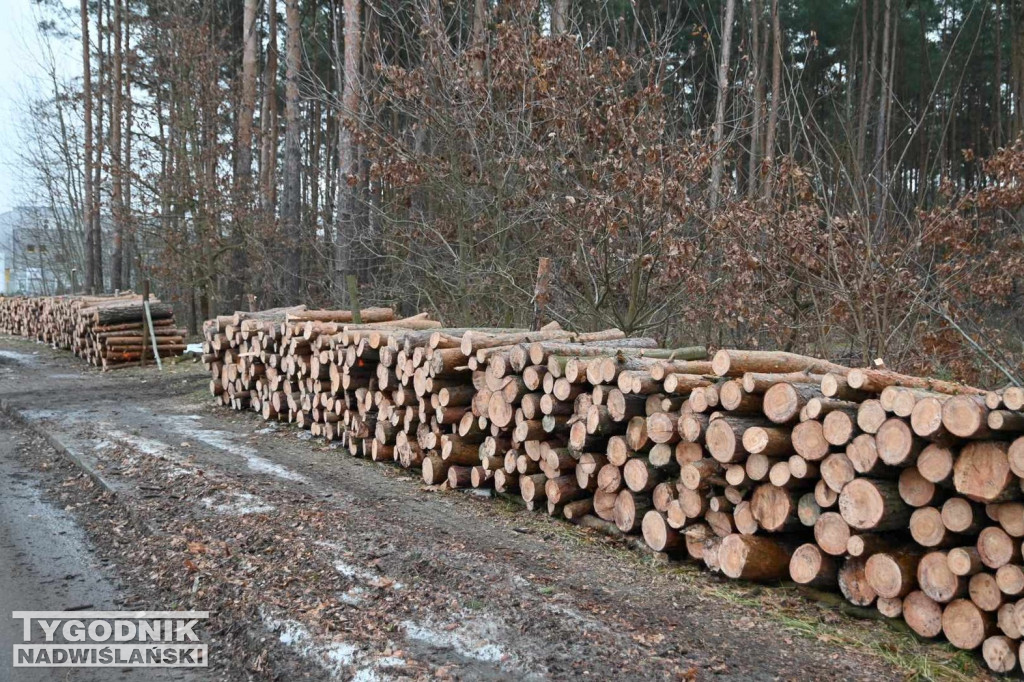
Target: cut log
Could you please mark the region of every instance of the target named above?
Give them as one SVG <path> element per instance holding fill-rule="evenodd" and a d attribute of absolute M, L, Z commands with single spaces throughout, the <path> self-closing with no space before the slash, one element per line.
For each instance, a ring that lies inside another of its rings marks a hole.
<path fill-rule="evenodd" d="M 624 533 L 633 533 L 640 529 L 644 515 L 651 509 L 650 497 L 644 494 L 640 494 L 627 490 L 621 490 L 614 504 L 614 520 L 617 527 Z"/>
<path fill-rule="evenodd" d="M 816 543 L 827 553 L 833 556 L 841 556 L 846 554 L 848 541 L 850 537 L 850 528 L 841 515 L 835 512 L 823 512 L 818 518 L 814 526 L 814 535 Z"/>
<path fill-rule="evenodd" d="M 804 372 L 822 374 L 829 372 L 844 375 L 848 374 L 849 369 L 830 362 L 787 352 L 726 350 L 717 351 L 712 361 L 712 370 L 719 376 L 741 376 L 747 372 L 775 373 L 786 372 Z"/>
<path fill-rule="evenodd" d="M 1024 478 L 1024 436 L 1013 441 L 1008 448 L 1008 453 L 1009 465 L 1014 474 L 1019 478 Z"/>
<path fill-rule="evenodd" d="M 768 457 L 773 457 L 789 453 L 792 449 L 791 430 L 784 427 L 766 426 L 750 426 L 743 431 L 741 442 L 744 450 L 751 454 L 756 454 Z"/>
<path fill-rule="evenodd" d="M 950 395 L 967 394 L 984 395 L 983 390 L 952 382 L 940 380 L 898 374 L 887 370 L 865 369 L 851 369 L 846 373 L 847 382 L 852 388 L 872 393 L 879 393 L 889 386 L 900 386 L 908 388 L 917 388 Z"/>
<path fill-rule="evenodd" d="M 875 434 L 888 417 L 886 412 L 879 401 L 874 399 L 869 399 L 861 403 L 857 413 L 857 424 L 861 431 L 867 434 Z"/>
<path fill-rule="evenodd" d="M 1009 597 L 1019 597 L 1024 591 L 1024 570 L 1019 565 L 1013 564 L 1005 564 L 997 569 L 995 575 L 996 584 L 1001 592 Z"/>
<path fill-rule="evenodd" d="M 908 466 L 913 464 L 924 445 L 922 441 L 916 437 L 907 422 L 902 419 L 889 418 L 879 428 L 875 436 L 876 447 L 879 456 L 883 463 L 893 466 Z"/>
<path fill-rule="evenodd" d="M 949 447 L 935 443 L 931 443 L 924 448 L 917 457 L 917 469 L 923 478 L 935 484 L 945 484 L 951 481 L 954 461 L 954 451 Z"/>
<path fill-rule="evenodd" d="M 875 604 L 879 613 L 885 617 L 890 618 L 898 618 L 902 616 L 903 598 L 893 598 L 878 597 Z"/>
<path fill-rule="evenodd" d="M 565 518 L 571 521 L 575 521 L 593 512 L 593 498 L 587 498 L 568 503 L 563 508 L 563 514 Z"/>
<path fill-rule="evenodd" d="M 811 384 L 778 383 L 767 390 L 763 397 L 763 411 L 770 421 L 777 424 L 790 424 L 796 421 L 802 409 L 810 399 L 822 397 L 818 387 Z"/>
<path fill-rule="evenodd" d="M 911 508 L 900 498 L 897 485 L 893 481 L 859 478 L 846 485 L 839 497 L 839 507 L 842 517 L 851 527 L 861 530 L 892 530 L 906 527 L 911 514 Z"/>
<path fill-rule="evenodd" d="M 845 560 L 839 570 L 837 580 L 841 593 L 851 603 L 857 606 L 869 606 L 877 599 L 877 594 L 868 582 L 865 573 L 866 558 L 860 557 L 850 557 Z"/>
<path fill-rule="evenodd" d="M 954 465 L 953 479 L 956 490 L 970 499 L 982 502 L 994 502 L 1017 498 L 1021 492 L 1009 464 L 1007 444 L 996 441 L 979 441 L 967 444 L 961 451 Z"/>
<path fill-rule="evenodd" d="M 771 581 L 788 577 L 789 567 L 792 553 L 784 543 L 769 537 L 732 534 L 723 539 L 719 552 L 719 562 L 723 573 L 732 578 L 740 578 L 753 581 Z"/>
<path fill-rule="evenodd" d="M 814 462 L 822 460 L 829 454 L 831 447 L 825 438 L 822 423 L 814 420 L 808 420 L 800 423 L 793 427 L 791 437 L 793 449 L 806 460 Z"/>
<path fill-rule="evenodd" d="M 751 501 L 751 512 L 760 527 L 770 532 L 782 532 L 796 528 L 801 525 L 797 513 L 797 501 L 795 496 L 790 490 L 769 484 L 761 484 L 755 489 Z"/>
<path fill-rule="evenodd" d="M 1004 635 L 993 635 L 985 639 L 982 645 L 982 654 L 988 668 L 996 673 L 1005 674 L 1014 671 L 1018 665 L 1018 642 Z"/>
<path fill-rule="evenodd" d="M 911 516 L 909 522 L 910 533 L 915 542 L 924 547 L 938 547 L 945 546 L 956 540 L 956 536 L 949 531 L 942 522 L 941 512 L 938 508 L 925 506 L 915 510 Z"/>
<path fill-rule="evenodd" d="M 980 557 L 985 566 L 994 570 L 1011 562 L 1019 562 L 1021 558 L 1021 543 L 1014 539 L 1001 528 L 996 526 L 989 526 L 980 531 L 977 541 L 977 548 Z"/>
<path fill-rule="evenodd" d="M 832 453 L 822 461 L 820 468 L 820 476 L 831 489 L 838 493 L 842 492 L 843 488 L 856 477 L 856 472 L 848 456 L 844 453 Z"/>
<path fill-rule="evenodd" d="M 799 498 L 797 511 L 799 519 L 802 525 L 809 527 L 813 527 L 816 523 L 822 512 L 822 510 L 815 498 L 814 493 L 806 493 Z"/>
<path fill-rule="evenodd" d="M 807 543 L 797 548 L 793 553 L 789 567 L 790 576 L 795 583 L 826 588 L 836 586 L 837 580 L 838 564 L 833 557 L 824 553 L 815 543 Z"/>
<path fill-rule="evenodd" d="M 723 417 L 712 421 L 707 425 L 705 437 L 705 445 L 712 457 L 722 463 L 732 463 L 741 461 L 745 458 L 747 453 L 742 446 L 742 440 L 744 431 L 753 426 L 761 426 L 762 424 L 756 421 L 737 417 Z"/>
<path fill-rule="evenodd" d="M 669 526 L 664 515 L 656 510 L 648 510 L 642 519 L 642 531 L 645 542 L 655 551 L 677 554 L 685 550 L 685 543 L 683 535 L 677 530 Z"/>
<path fill-rule="evenodd" d="M 943 425 L 948 432 L 960 438 L 981 438 L 986 437 L 991 433 L 987 421 L 989 411 L 981 397 L 970 395 L 965 395 L 954 397 L 944 402 L 942 409 L 942 417 Z"/>
<path fill-rule="evenodd" d="M 929 638 L 937 637 L 942 631 L 942 606 L 930 598 L 922 591 L 913 591 L 903 599 L 903 617 L 908 626 L 916 633 L 922 637 Z"/>
<path fill-rule="evenodd" d="M 842 446 L 848 444 L 860 433 L 856 423 L 856 410 L 835 410 L 826 414 L 822 421 L 824 439 L 833 446 Z"/>
<path fill-rule="evenodd" d="M 916 586 L 916 573 L 921 554 L 912 550 L 887 552 L 873 554 L 869 557 L 865 566 L 865 575 L 872 588 L 879 596 L 889 598 L 903 597 L 910 593 Z"/>
<path fill-rule="evenodd" d="M 916 467 L 909 467 L 902 471 L 898 480 L 898 488 L 901 499 L 909 505 L 916 508 L 931 504 L 936 504 L 942 497 L 936 485 L 923 477 Z"/>

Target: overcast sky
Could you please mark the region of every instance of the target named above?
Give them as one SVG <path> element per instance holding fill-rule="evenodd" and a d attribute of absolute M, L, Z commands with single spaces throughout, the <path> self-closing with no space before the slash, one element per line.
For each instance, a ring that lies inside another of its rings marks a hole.
<path fill-rule="evenodd" d="M 45 74 L 43 52 L 36 28 L 38 21 L 43 14 L 35 0 L 0 0 L 0 213 L 25 202 L 30 195 L 22 182 L 18 161 L 21 148 L 20 126 L 25 119 L 25 103 L 31 98 L 42 96 L 48 91 L 44 78 Z M 66 76 L 76 75 L 81 66 L 75 58 L 78 34 L 66 40 L 50 40 L 59 68 Z M 44 10 L 47 17 L 53 17 L 53 10 Z M 70 8 L 75 3 L 62 0 Z"/>

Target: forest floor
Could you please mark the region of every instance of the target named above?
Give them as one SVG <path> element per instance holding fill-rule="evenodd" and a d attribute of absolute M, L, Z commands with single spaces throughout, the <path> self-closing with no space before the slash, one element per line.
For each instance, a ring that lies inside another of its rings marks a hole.
<path fill-rule="evenodd" d="M 429 489 L 407 471 L 358 459 L 286 425 L 268 425 L 252 414 L 212 406 L 202 365 L 184 362 L 164 367 L 100 373 L 69 354 L 5 336 L 0 339 L 0 433 L 0 458 L 18 470 L 0 468 L 0 497 L 13 480 L 79 528 L 90 557 L 88 575 L 102 586 L 103 599 L 131 608 L 210 610 L 205 632 L 212 667 L 187 679 L 391 679 L 800 680 L 985 679 L 973 655 L 919 640 L 894 622 L 852 618 L 840 602 L 810 598 L 792 586 L 758 586 L 728 581 L 688 564 L 671 562 L 617 539 L 525 510 L 505 499 Z M 34 610 L 58 610 L 89 597 L 89 589 L 72 597 L 54 588 L 36 592 Z M 0 505 L 0 529 L 22 525 L 21 514 Z M 0 592 L 21 588 L 0 560 Z"/>

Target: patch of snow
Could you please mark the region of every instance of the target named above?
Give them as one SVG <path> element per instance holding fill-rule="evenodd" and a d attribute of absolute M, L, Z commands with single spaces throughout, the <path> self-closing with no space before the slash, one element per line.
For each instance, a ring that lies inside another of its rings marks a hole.
<path fill-rule="evenodd" d="M 334 567 L 340 574 L 348 578 L 361 580 L 369 582 L 376 579 L 377 576 L 361 568 L 336 559 Z"/>
<path fill-rule="evenodd" d="M 203 498 L 201 501 L 204 506 L 218 513 L 228 515 L 241 515 L 270 512 L 277 508 L 273 505 L 268 504 L 258 497 L 248 493 L 239 493 L 231 492 L 229 500 L 218 504 L 214 497 Z"/>
<path fill-rule="evenodd" d="M 246 460 L 248 467 L 254 471 L 301 483 L 307 483 L 308 479 L 301 475 L 258 455 L 257 450 L 249 446 L 235 442 L 236 435 L 228 431 L 198 428 L 194 422 L 194 417 L 174 418 L 168 422 L 173 429 L 180 434 L 193 437 L 207 445 L 241 457 Z"/>
<path fill-rule="evenodd" d="M 31 421 L 42 420 L 52 420 L 61 414 L 57 410 L 39 409 L 35 409 L 33 410 L 26 410 L 22 411 L 22 415 L 27 419 Z"/>
<path fill-rule="evenodd" d="M 280 643 L 290 648 L 299 655 L 315 662 L 336 677 L 341 677 L 345 669 L 356 664 L 362 657 L 361 649 L 352 643 L 336 640 L 318 642 L 311 632 L 301 623 L 295 620 L 274 618 L 261 608 L 261 617 L 265 628 L 278 636 Z"/>
<path fill-rule="evenodd" d="M 360 606 L 364 602 L 362 595 L 365 594 L 365 590 L 359 586 L 354 586 L 340 596 L 340 600 L 344 603 L 351 606 Z"/>
<path fill-rule="evenodd" d="M 22 364 L 33 364 L 37 359 L 36 354 L 21 353 L 16 351 L 6 350 L 0 350 L 0 357 Z"/>
<path fill-rule="evenodd" d="M 390 668 L 401 667 L 406 665 L 406 660 L 397 657 L 385 656 L 377 660 L 369 666 L 359 669 L 352 678 L 352 682 L 383 682 L 386 680 L 394 679 L 392 675 L 382 674 L 382 670 Z"/>
<path fill-rule="evenodd" d="M 377 574 L 357 566 L 353 565 L 341 560 L 335 560 L 334 568 L 344 577 L 363 582 L 378 588 L 390 588 L 394 590 L 399 590 L 404 588 L 404 584 L 392 580 L 386 576 Z"/>
<path fill-rule="evenodd" d="M 145 438 L 116 429 L 110 429 L 105 431 L 110 437 L 132 447 L 139 452 L 150 457 L 162 457 L 169 460 L 180 461 L 180 458 L 171 455 L 171 446 L 161 440 L 155 440 L 152 438 Z"/>
<path fill-rule="evenodd" d="M 332 642 L 325 647 L 327 660 L 336 665 L 347 666 L 352 665 L 355 661 L 359 649 L 355 645 L 344 642 Z"/>
<path fill-rule="evenodd" d="M 508 654 L 504 648 L 492 642 L 505 640 L 500 634 L 501 626 L 496 622 L 491 620 L 462 618 L 457 620 L 458 626 L 453 629 L 446 629 L 452 626 L 448 623 L 440 626 L 406 620 L 402 624 L 407 639 L 418 641 L 438 649 L 451 649 L 461 656 L 487 663 L 500 663 L 508 658 Z"/>

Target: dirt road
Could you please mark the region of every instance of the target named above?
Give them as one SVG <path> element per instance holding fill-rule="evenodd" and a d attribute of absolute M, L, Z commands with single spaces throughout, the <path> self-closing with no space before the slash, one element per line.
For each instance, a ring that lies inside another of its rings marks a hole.
<path fill-rule="evenodd" d="M 286 426 L 269 427 L 254 416 L 211 407 L 200 365 L 177 365 L 160 374 L 129 369 L 103 375 L 41 345 L 6 338 L 0 342 L 0 400 L 6 412 L 46 436 L 62 454 L 47 470 L 30 457 L 25 463 L 51 492 L 118 583 L 114 594 L 88 582 L 73 596 L 45 590 L 33 608 L 59 608 L 74 600 L 115 599 L 134 608 L 191 608 L 213 612 L 207 633 L 215 674 L 231 679 L 495 679 L 874 679 L 900 679 L 911 673 L 951 676 L 979 674 L 970 658 L 937 645 L 922 645 L 883 621 L 858 622 L 827 606 L 803 599 L 791 588 L 763 588 L 726 582 L 693 567 L 666 564 L 619 541 L 526 511 L 508 502 L 463 493 L 428 490 L 407 472 L 352 458 Z M 7 564 L 0 560 L 0 579 L 9 581 Z M 0 505 L 5 517 L 22 513 Z"/>

